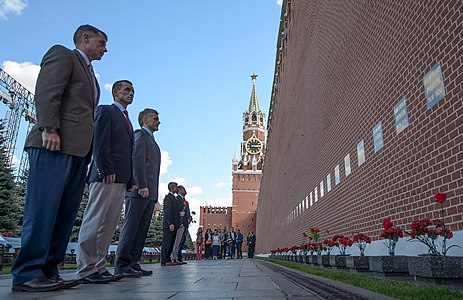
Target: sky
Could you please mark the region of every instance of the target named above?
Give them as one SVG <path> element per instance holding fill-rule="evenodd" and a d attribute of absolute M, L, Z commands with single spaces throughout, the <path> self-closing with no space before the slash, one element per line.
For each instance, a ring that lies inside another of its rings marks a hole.
<path fill-rule="evenodd" d="M 110 86 L 116 80 L 127 79 L 133 82 L 135 90 L 134 102 L 128 108 L 133 124 L 140 110 L 149 107 L 158 110 L 161 124 L 155 136 L 162 151 L 162 159 L 160 185 L 160 203 L 167 191 L 167 183 L 173 180 L 186 187 L 191 210 L 198 212 L 194 219 L 198 222 L 190 227 L 191 235 L 196 232 L 199 221 L 199 207 L 204 205 L 219 206 L 230 206 L 232 202 L 231 181 L 232 159 L 242 140 L 242 116 L 249 103 L 252 86 L 250 75 L 257 73 L 256 90 L 261 107 L 267 116 L 269 106 L 275 61 L 277 40 L 282 0 L 208 0 L 130 1 L 88 0 L 74 1 L 52 0 L 0 0 L 0 35 L 2 39 L 0 51 L 0 67 L 33 93 L 41 59 L 48 49 L 56 43 L 73 49 L 72 36 L 78 25 L 90 24 L 104 31 L 109 37 L 107 45 L 108 51 L 101 60 L 92 62 L 102 91 L 99 104 L 112 104 Z M 14 157 L 16 162 L 21 155 L 28 124 L 22 120 Z M 4 118 L 8 109 L 0 102 L 0 118 Z"/>

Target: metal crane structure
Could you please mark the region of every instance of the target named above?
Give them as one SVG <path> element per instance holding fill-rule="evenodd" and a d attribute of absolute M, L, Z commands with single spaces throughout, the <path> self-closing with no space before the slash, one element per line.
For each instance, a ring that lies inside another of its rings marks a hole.
<path fill-rule="evenodd" d="M 16 147 L 16 143 L 21 123 L 21 117 L 24 117 L 24 120 L 28 122 L 27 130 L 26 134 L 28 134 L 36 122 L 36 112 L 34 100 L 34 95 L 28 90 L 2 69 L 0 67 L 0 100 L 8 107 L 4 136 L 5 134 L 5 149 L 8 156 L 10 166 L 12 165 L 14 152 Z M 21 157 L 20 163 L 17 175 L 17 181 L 27 177 L 28 164 L 27 163 L 27 153 L 23 150 Z"/>

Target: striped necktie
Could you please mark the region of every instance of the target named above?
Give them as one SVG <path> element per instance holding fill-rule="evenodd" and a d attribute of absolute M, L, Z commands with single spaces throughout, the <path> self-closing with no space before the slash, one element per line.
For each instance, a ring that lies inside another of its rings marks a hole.
<path fill-rule="evenodd" d="M 128 115 L 128 111 L 126 110 L 124 110 L 123 113 L 124 114 L 130 129 L 133 131 L 133 128 Z"/>

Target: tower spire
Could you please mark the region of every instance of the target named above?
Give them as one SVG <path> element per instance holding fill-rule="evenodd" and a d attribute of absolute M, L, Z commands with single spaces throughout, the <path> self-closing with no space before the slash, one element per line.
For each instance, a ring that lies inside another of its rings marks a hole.
<path fill-rule="evenodd" d="M 254 111 L 256 112 L 260 112 L 260 107 L 256 91 L 256 80 L 258 75 L 254 73 L 249 77 L 251 77 L 253 84 L 250 100 L 249 106 L 247 112 L 250 113 Z"/>

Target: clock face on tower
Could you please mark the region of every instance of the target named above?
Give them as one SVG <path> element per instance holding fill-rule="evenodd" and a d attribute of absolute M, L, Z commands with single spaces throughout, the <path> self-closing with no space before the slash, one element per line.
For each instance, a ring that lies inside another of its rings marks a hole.
<path fill-rule="evenodd" d="M 251 155 L 255 155 L 261 153 L 263 146 L 262 142 L 257 138 L 256 137 L 252 137 L 246 141 L 245 146 L 246 151 Z"/>

